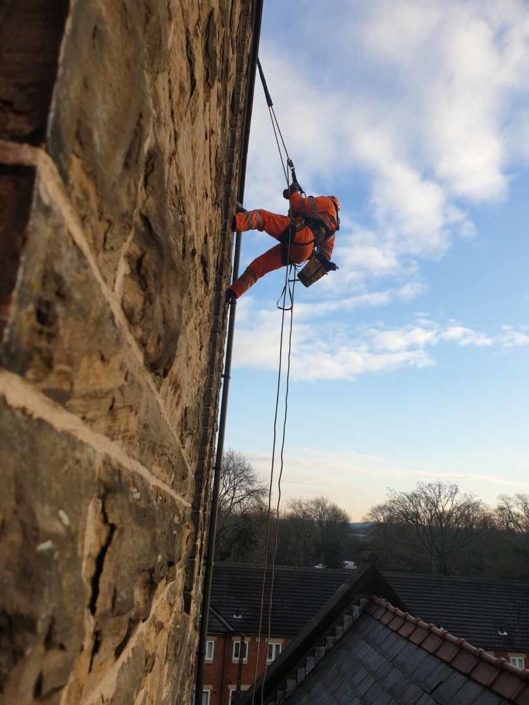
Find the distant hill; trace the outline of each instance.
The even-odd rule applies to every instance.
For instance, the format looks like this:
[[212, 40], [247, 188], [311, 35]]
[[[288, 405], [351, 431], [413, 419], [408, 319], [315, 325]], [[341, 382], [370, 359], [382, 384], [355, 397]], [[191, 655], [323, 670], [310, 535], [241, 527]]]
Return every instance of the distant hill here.
[[354, 534], [361, 535], [366, 535], [371, 525], [369, 522], [353, 522], [349, 524], [349, 525]]

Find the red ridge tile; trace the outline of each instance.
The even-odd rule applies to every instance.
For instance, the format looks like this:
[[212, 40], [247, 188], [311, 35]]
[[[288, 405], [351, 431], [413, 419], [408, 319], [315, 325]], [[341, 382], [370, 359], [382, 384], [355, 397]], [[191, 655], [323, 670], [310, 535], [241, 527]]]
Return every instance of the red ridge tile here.
[[[473, 654], [465, 650], [459, 649], [454, 657], [451, 661], [451, 665], [461, 672], [467, 674], [468, 674], [476, 667], [480, 660]], [[437, 653], [438, 656], [440, 649]]]
[[521, 693], [525, 685], [517, 676], [509, 672], [505, 671], [499, 674], [499, 676], [493, 683], [491, 687], [495, 692], [503, 697], [513, 700]]
[[421, 625], [421, 621], [419, 620], [414, 631], [410, 635], [408, 639], [417, 645], [421, 645], [424, 641], [429, 635], [429, 631], [422, 626], [424, 622]]
[[385, 600], [371, 596], [367, 611], [375, 618], [403, 637], [450, 664], [460, 672], [466, 674], [474, 681], [492, 689], [502, 697], [510, 699], [518, 705], [529, 705], [529, 670], [519, 670], [503, 659], [499, 659], [440, 628], [416, 618], [393, 606]]
[[491, 664], [483, 660], [481, 660], [476, 666], [472, 672], [472, 679], [481, 684], [487, 686], [489, 686], [497, 679], [500, 674], [499, 670]]
[[394, 619], [394, 615], [391, 611], [387, 610], [386, 610], [385, 614], [380, 617], [379, 621], [383, 624], [387, 626]]
[[436, 651], [443, 642], [443, 640], [438, 636], [434, 634], [430, 633], [426, 639], [422, 642], [421, 647], [426, 650], [430, 653], [435, 653]]
[[459, 646], [453, 643], [451, 643], [447, 640], [443, 640], [441, 644], [437, 650], [436, 649], [435, 655], [440, 658], [446, 662], [451, 662], [460, 651]]
[[380, 605], [379, 605], [375, 611], [372, 616], [377, 620], [381, 618], [386, 612], [386, 608]]
[[410, 621], [406, 620], [398, 631], [398, 633], [402, 636], [407, 638], [415, 629], [415, 624]]
[[529, 705], [529, 686], [526, 686], [524, 690], [519, 693], [515, 700], [516, 705]]
[[405, 619], [399, 616], [393, 615], [393, 617], [391, 621], [387, 626], [394, 631], [398, 631], [403, 624], [405, 623]]

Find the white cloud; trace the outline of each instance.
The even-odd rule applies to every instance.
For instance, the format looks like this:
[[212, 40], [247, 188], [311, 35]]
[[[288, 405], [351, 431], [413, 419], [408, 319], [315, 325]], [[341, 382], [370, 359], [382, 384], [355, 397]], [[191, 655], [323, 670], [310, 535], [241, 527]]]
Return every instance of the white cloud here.
[[399, 351], [403, 351], [413, 347], [421, 348], [436, 341], [438, 334], [436, 330], [430, 330], [419, 327], [409, 327], [404, 329], [384, 330], [370, 330], [368, 331], [373, 347], [378, 350]]
[[[281, 505], [284, 510], [290, 499], [302, 497], [309, 498], [324, 495], [351, 513], [353, 521], [361, 519], [374, 504], [384, 501], [380, 487], [397, 487], [402, 490], [412, 490], [418, 481], [442, 480], [456, 482], [463, 491], [475, 491], [476, 486], [480, 487], [480, 494], [488, 494], [487, 499], [492, 505], [500, 492], [512, 492], [512, 488], [524, 486], [524, 481], [509, 480], [492, 472], [470, 473], [466, 470], [452, 471], [432, 469], [432, 462], [427, 463], [428, 470], [416, 466], [415, 462], [408, 463], [387, 457], [349, 450], [339, 451], [328, 451], [313, 447], [292, 447], [286, 453], [284, 459], [284, 471], [281, 486], [283, 500]], [[266, 481], [270, 477], [271, 452], [258, 452], [242, 449], [243, 453]], [[273, 496], [274, 506], [277, 497], [276, 490], [279, 466], [279, 461], [276, 465]]]
[[[362, 58], [370, 65], [387, 74], [394, 87], [390, 98], [393, 109], [397, 128], [405, 128], [404, 142], [416, 142], [415, 162], [430, 170], [450, 196], [475, 201], [502, 198], [508, 186], [508, 177], [504, 171], [508, 157], [503, 130], [510, 105], [524, 93], [527, 101], [527, 73], [529, 61], [529, 17], [527, 6], [523, 1], [492, 3], [481, 0], [430, 0], [424, 3], [407, 0], [397, 3], [386, 0], [377, 0], [365, 5], [349, 20], [351, 47], [359, 43], [363, 47]], [[346, 2], [349, 11], [355, 6]]]
[[506, 488], [515, 487], [526, 487], [526, 482], [522, 480], [520, 481], [513, 481], [497, 475], [481, 473], [454, 472], [438, 471], [440, 472], [422, 471], [417, 471], [416, 475], [418, 479], [436, 479], [444, 481], [449, 481], [458, 483], [465, 482], [470, 482], [475, 486], [479, 486], [479, 483], [484, 483], [502, 486]]
[[386, 306], [395, 301], [409, 302], [417, 297], [425, 291], [425, 285], [419, 282], [408, 282], [400, 287], [376, 292], [365, 293], [307, 304], [303, 303], [296, 304], [296, 320], [312, 320], [316, 318], [342, 312], [349, 312], [358, 308], [372, 308]]
[[527, 327], [517, 330], [510, 327], [504, 327], [504, 333], [497, 337], [503, 348], [507, 348], [523, 346], [529, 346], [529, 333]]
[[[467, 209], [476, 204], [501, 200], [507, 195], [512, 168], [529, 159], [529, 10], [524, 0], [466, 0], [431, 0], [427, 2], [382, 0], [366, 2], [331, 0], [324, 5], [316, 3], [306, 6], [298, 30], [307, 54], [291, 56], [288, 44], [263, 40], [261, 54], [277, 113], [302, 182], [308, 192], [334, 192], [337, 184], [362, 181], [368, 193], [361, 219], [345, 212], [336, 250], [336, 260], [341, 266], [339, 277], [328, 278], [320, 289], [331, 297], [357, 288], [373, 277], [416, 277], [420, 258], [443, 256], [456, 236], [469, 240], [478, 234]], [[246, 204], [284, 212], [282, 175], [267, 109], [258, 85], [253, 120]], [[314, 37], [332, 37], [332, 41], [319, 43], [315, 60]]]
[[[335, 380], [354, 381], [359, 375], [390, 372], [404, 368], [425, 368], [437, 365], [431, 349], [442, 344], [461, 347], [494, 348], [498, 349], [529, 345], [529, 334], [525, 328], [509, 328], [493, 334], [473, 329], [452, 321], [442, 324], [426, 319], [418, 318], [411, 324], [395, 328], [379, 324], [373, 327], [356, 326], [332, 318], [332, 314], [358, 308], [385, 305], [402, 296], [402, 290], [396, 289], [311, 305], [299, 304], [296, 309], [292, 338], [292, 378], [298, 381]], [[279, 318], [276, 311], [256, 309], [252, 297], [241, 300], [238, 334], [236, 340], [234, 359], [235, 367], [274, 371], [278, 369], [279, 341]]]
[[[504, 0], [496, 3], [485, 0], [412, 0], [330, 1], [308, 5], [298, 28], [300, 46], [306, 40], [306, 55], [292, 54], [288, 43], [262, 40], [261, 55], [278, 115], [301, 181], [307, 193], [331, 193], [340, 182], [347, 197], [347, 183], [362, 184], [364, 199], [359, 213], [344, 212], [334, 257], [341, 270], [318, 283], [318, 295], [311, 304], [296, 303], [294, 342], [297, 360], [292, 374], [299, 379], [353, 379], [361, 374], [435, 365], [434, 348], [441, 345], [501, 349], [529, 344], [529, 331], [519, 328], [495, 332], [474, 329], [457, 321], [438, 323], [425, 314], [416, 316], [413, 324], [398, 327], [376, 326], [361, 330], [348, 324], [349, 312], [411, 302], [427, 290], [419, 271], [421, 259], [442, 257], [457, 238], [475, 238], [477, 233], [468, 211], [473, 205], [501, 200], [507, 194], [512, 169], [526, 158], [529, 108], [529, 10], [523, 0]], [[281, 195], [284, 183], [265, 101], [257, 85], [253, 122], [245, 205], [284, 212], [287, 206]], [[236, 351], [237, 365], [269, 370], [277, 369], [278, 326], [276, 312], [258, 310], [247, 294], [238, 307], [242, 315]], [[252, 254], [263, 249], [263, 236], [246, 238]], [[314, 37], [332, 36], [333, 41], [319, 44], [315, 60]], [[386, 281], [384, 289], [377, 290], [376, 280]]]
[[482, 346], [490, 346], [494, 344], [493, 338], [483, 333], [477, 332], [464, 326], [456, 325], [450, 325], [439, 333], [439, 338], [444, 341], [454, 341], [463, 346], [471, 345]]

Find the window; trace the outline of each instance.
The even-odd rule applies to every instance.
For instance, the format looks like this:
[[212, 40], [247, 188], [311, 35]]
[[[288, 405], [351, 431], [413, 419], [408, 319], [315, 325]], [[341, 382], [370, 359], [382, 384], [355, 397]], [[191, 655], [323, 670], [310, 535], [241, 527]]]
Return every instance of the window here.
[[[210, 692], [209, 688], [208, 690], [204, 688], [202, 694], [202, 704], [200, 705], [210, 705]], [[193, 690], [192, 695], [192, 705], [196, 705], [195, 690]]]
[[[229, 692], [229, 694], [228, 705], [231, 705], [236, 702], [236, 695], [237, 689], [233, 687], [230, 687]], [[241, 692], [248, 690], [250, 686], [248, 685], [241, 685]]]
[[510, 656], [509, 660], [511, 665], [517, 668], [521, 669], [525, 668], [525, 658], [522, 656]]
[[[233, 644], [233, 656], [232, 660], [234, 663], [238, 663], [240, 659], [241, 653], [241, 641], [234, 641]], [[245, 641], [243, 647], [243, 652], [242, 656], [243, 662], [247, 662], [248, 656], [248, 642]]]
[[214, 653], [215, 641], [213, 640], [207, 640], [206, 643], [206, 653], [205, 660], [209, 662], [212, 662], [214, 657]]
[[273, 662], [279, 655], [281, 653], [282, 647], [281, 643], [275, 642], [269, 642], [268, 646], [267, 657], [267, 663]]

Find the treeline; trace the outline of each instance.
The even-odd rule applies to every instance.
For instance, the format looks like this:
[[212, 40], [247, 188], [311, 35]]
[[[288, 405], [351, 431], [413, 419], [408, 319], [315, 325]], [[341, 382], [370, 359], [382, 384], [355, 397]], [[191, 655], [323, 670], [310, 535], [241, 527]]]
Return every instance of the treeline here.
[[219, 500], [219, 513], [215, 561], [228, 562], [261, 563], [268, 543], [269, 558], [276, 552], [275, 560], [277, 565], [307, 566], [322, 565], [331, 568], [342, 568], [344, 561], [353, 550], [351, 546], [355, 536], [351, 533], [349, 515], [337, 505], [322, 497], [308, 500], [299, 499], [289, 502], [276, 523], [274, 504], [267, 538], [268, 488], [242, 454], [230, 450], [223, 457], [223, 472]]
[[488, 507], [473, 495], [462, 493], [456, 484], [439, 482], [418, 484], [415, 490], [408, 492], [389, 491], [387, 500], [371, 509], [365, 519], [369, 527], [366, 535], [358, 536], [353, 532], [347, 512], [324, 497], [293, 500], [287, 503], [276, 523], [274, 506], [267, 536], [268, 488], [251, 465], [242, 454], [230, 450], [224, 456], [215, 561], [226, 562], [261, 563], [268, 543], [269, 559], [275, 554], [276, 565], [307, 566], [323, 565], [327, 568], [342, 568], [345, 561], [359, 562], [362, 551], [371, 550], [377, 553], [381, 570], [522, 580], [529, 579], [529, 494], [501, 496], [495, 509]]
[[365, 519], [370, 522], [369, 541], [380, 558], [383, 569], [388, 570], [444, 575], [452, 575], [523, 580], [529, 579], [529, 494], [502, 495], [493, 510], [473, 495], [461, 493], [457, 485], [452, 483], [436, 482], [432, 483], [419, 483], [414, 491], [408, 492], [389, 491], [387, 501], [373, 508]]

